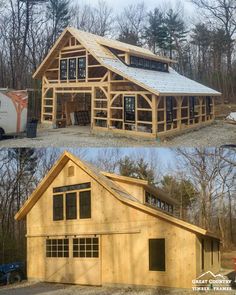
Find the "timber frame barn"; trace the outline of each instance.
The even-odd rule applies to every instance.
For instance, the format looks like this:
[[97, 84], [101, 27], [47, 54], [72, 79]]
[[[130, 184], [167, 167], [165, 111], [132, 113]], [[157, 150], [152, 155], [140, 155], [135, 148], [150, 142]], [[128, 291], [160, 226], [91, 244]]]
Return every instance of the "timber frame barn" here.
[[89, 285], [135, 285], [186, 288], [192, 288], [192, 281], [202, 274], [208, 271], [218, 273], [220, 269], [220, 241], [217, 236], [202, 228], [184, 221], [175, 216], [175, 209], [179, 204], [162, 190], [149, 184], [148, 181], [100, 171], [95, 167], [81, 160], [66, 151], [55, 164], [18, 212], [15, 217], [18, 220], [26, 219], [27, 257], [27, 272], [28, 280]]
[[164, 135], [175, 134], [184, 130], [209, 124], [214, 120], [214, 98], [222, 94], [185, 77], [177, 73], [170, 65], [176, 61], [153, 54], [150, 50], [98, 36], [69, 27], [65, 29], [33, 76], [36, 79], [42, 79], [42, 105], [41, 122], [67, 126], [72, 124], [79, 125], [90, 125], [92, 131], [106, 131], [130, 135], [139, 135], [154, 138]]

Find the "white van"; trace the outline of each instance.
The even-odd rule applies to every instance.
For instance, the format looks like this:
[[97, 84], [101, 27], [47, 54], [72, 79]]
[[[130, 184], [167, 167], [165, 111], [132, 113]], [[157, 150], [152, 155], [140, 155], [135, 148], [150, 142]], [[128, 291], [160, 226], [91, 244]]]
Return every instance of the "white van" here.
[[0, 141], [4, 135], [9, 135], [18, 134], [26, 130], [27, 118], [27, 111], [28, 95], [26, 90], [14, 91], [6, 89], [0, 89]]

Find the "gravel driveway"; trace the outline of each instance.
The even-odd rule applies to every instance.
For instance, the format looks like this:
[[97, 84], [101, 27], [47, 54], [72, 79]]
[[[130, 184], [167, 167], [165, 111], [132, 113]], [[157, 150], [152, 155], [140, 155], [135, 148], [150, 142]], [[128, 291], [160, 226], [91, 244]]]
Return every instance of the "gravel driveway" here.
[[[26, 283], [28, 282], [15, 285], [3, 287], [0, 287], [0, 295], [62, 295], [106, 295], [110, 294], [121, 295], [125, 294], [128, 295], [181, 295], [194, 295], [199, 294], [190, 290], [182, 289], [166, 289], [144, 288], [133, 288], [97, 287], [92, 287], [73, 285], [54, 284], [44, 283]], [[209, 292], [206, 294], [231, 295], [231, 294], [235, 295], [235, 289], [234, 291], [220, 292]]]
[[236, 144], [236, 125], [228, 124], [218, 120], [209, 126], [174, 137], [161, 140], [159, 139], [153, 140], [119, 137], [107, 134], [91, 134], [88, 127], [80, 127], [76, 126], [60, 129], [51, 129], [39, 128], [37, 138], [31, 139], [24, 137], [16, 139], [7, 139], [0, 142], [0, 147], [76, 147], [135, 147], [139, 146], [154, 147], [179, 147], [183, 146], [187, 147], [212, 146], [216, 147], [225, 144]]

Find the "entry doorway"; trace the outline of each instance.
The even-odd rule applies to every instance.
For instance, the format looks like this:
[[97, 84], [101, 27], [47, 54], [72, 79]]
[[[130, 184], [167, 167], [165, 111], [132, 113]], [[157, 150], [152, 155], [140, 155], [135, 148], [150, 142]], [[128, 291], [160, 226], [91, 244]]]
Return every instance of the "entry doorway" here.
[[73, 94], [69, 93], [57, 94], [57, 119], [56, 121], [57, 127], [78, 126], [91, 126], [91, 93], [74, 93]]

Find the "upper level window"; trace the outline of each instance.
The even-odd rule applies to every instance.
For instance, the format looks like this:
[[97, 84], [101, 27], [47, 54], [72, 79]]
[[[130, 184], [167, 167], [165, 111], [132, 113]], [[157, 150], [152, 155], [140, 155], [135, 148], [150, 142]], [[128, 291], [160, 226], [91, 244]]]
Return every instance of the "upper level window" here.
[[164, 72], [168, 72], [168, 65], [169, 64], [158, 61], [151, 60], [144, 58], [134, 56], [130, 56], [130, 65], [134, 67], [142, 68], [152, 70]]
[[[63, 219], [70, 220], [77, 219], [77, 199], [79, 195], [79, 206], [80, 218], [91, 218], [91, 194], [90, 187], [91, 187], [90, 183], [85, 183], [83, 184], [73, 185], [56, 188], [53, 189], [54, 194], [53, 196], [53, 221], [65, 220]], [[61, 194], [55, 194], [59, 192]]]
[[65, 192], [78, 190], [90, 188], [91, 187], [91, 183], [83, 183], [81, 184], [71, 185], [59, 187], [53, 188], [53, 193], [56, 193]]
[[63, 195], [61, 194], [59, 195], [54, 195], [53, 198], [53, 220], [55, 221], [59, 220], [63, 220]]
[[78, 79], [84, 79], [86, 76], [86, 58], [84, 57], [82, 58], [78, 58]]
[[164, 201], [150, 193], [146, 191], [145, 194], [145, 203], [153, 207], [155, 207], [170, 213], [173, 214], [173, 205], [169, 204], [169, 203]]
[[67, 193], [66, 196], [66, 218], [67, 220], [72, 219], [77, 219], [77, 194], [73, 192], [74, 193]]
[[84, 57], [77, 57], [66, 59], [61, 59], [60, 62], [60, 80], [67, 80], [85, 79], [86, 77], [86, 58]]
[[75, 80], [76, 78], [76, 58], [71, 58], [73, 59], [69, 59], [69, 79], [71, 80]]
[[92, 218], [91, 217], [91, 192], [89, 191], [79, 192], [79, 197], [80, 215], [80, 219]]
[[60, 80], [67, 80], [68, 72], [68, 60], [66, 59], [62, 59], [64, 60], [60, 60]]

